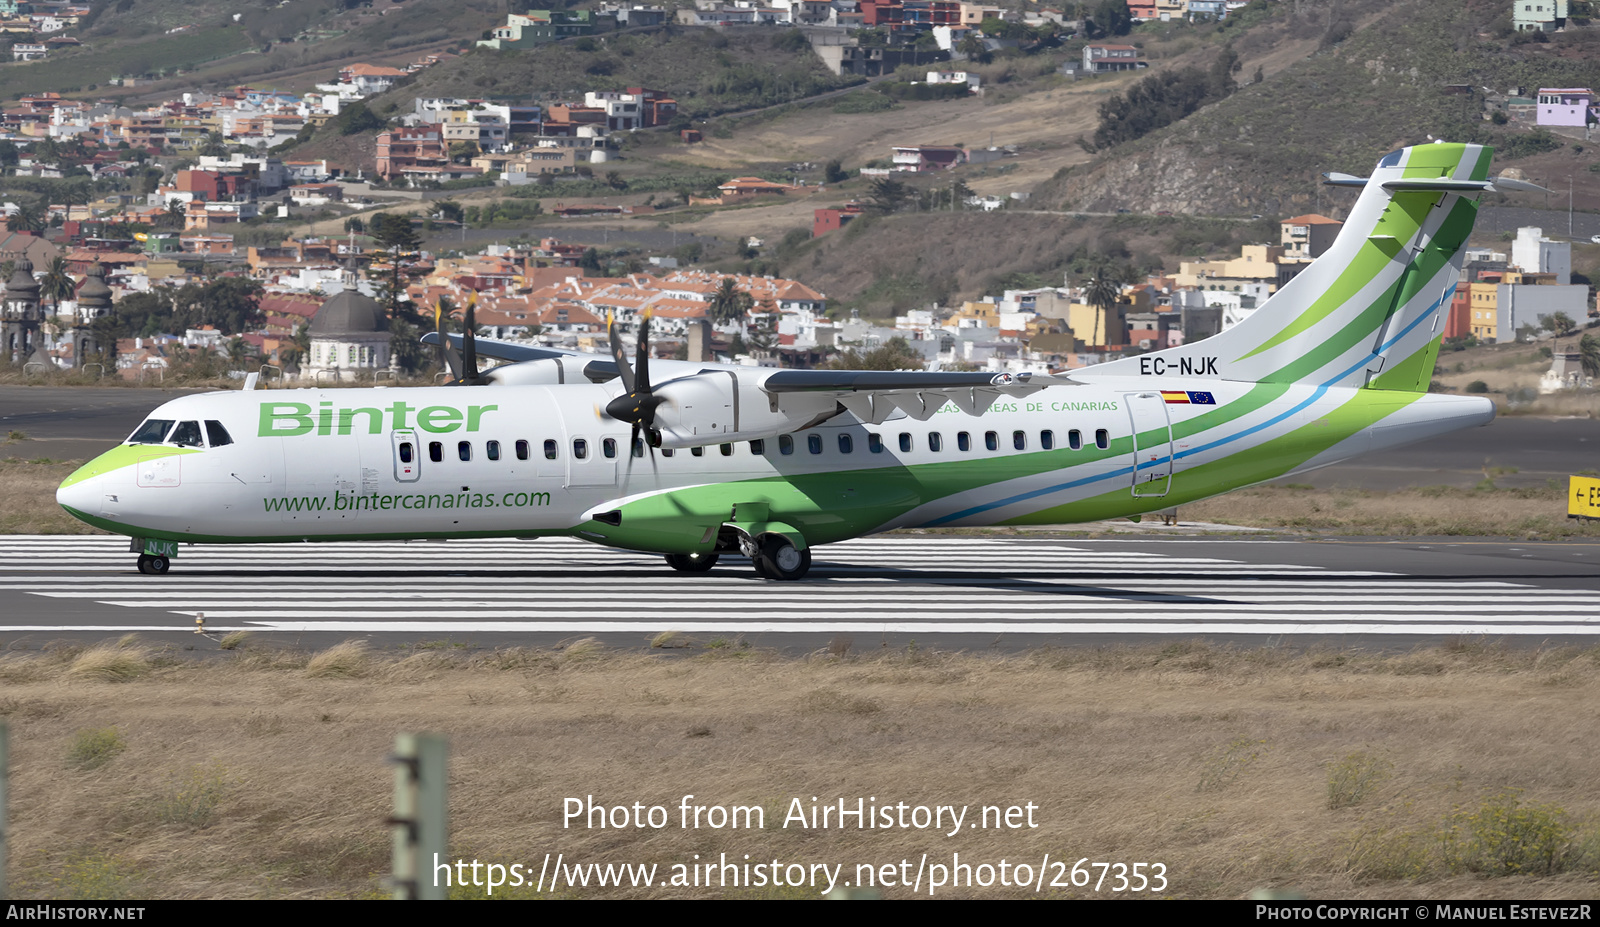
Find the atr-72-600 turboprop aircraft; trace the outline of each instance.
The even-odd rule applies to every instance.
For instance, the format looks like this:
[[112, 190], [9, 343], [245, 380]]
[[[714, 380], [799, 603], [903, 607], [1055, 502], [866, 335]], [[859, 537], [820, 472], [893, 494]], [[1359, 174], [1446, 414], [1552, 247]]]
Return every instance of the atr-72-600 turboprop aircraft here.
[[[58, 502], [84, 522], [132, 537], [142, 572], [165, 573], [180, 544], [560, 535], [662, 555], [678, 570], [708, 570], [722, 553], [744, 553], [766, 579], [795, 580], [807, 574], [813, 546], [897, 528], [1073, 523], [1159, 511], [1251, 484], [1492, 420], [1490, 400], [1427, 393], [1462, 255], [1487, 178], [1490, 151], [1482, 146], [1439, 143], [1393, 151], [1364, 179], [1332, 174], [1330, 182], [1364, 187], [1333, 247], [1240, 324], [1210, 339], [1077, 371], [1071, 379], [964, 373], [807, 371], [650, 360], [643, 346], [631, 367], [613, 328], [611, 357], [474, 341], [470, 334], [445, 338], [457, 379], [443, 387], [218, 392], [162, 404], [123, 444], [78, 469], [58, 490]], [[480, 375], [475, 352], [512, 362]]]

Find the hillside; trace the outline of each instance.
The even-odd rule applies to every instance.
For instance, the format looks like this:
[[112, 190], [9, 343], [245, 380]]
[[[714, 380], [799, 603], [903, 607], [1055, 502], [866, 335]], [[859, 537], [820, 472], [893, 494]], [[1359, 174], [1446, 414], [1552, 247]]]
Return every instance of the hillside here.
[[[373, 0], [368, 6], [342, 0], [287, 0], [274, 4], [229, 0], [95, 0], [82, 25], [66, 32], [83, 40], [83, 48], [53, 52], [45, 61], [0, 65], [0, 98], [13, 99], [22, 94], [49, 91], [129, 101], [158, 98], [186, 90], [213, 89], [245, 83], [301, 91], [333, 77], [339, 66], [352, 62], [405, 63], [425, 53], [468, 44], [494, 23], [503, 21], [505, 5], [497, 0]], [[144, 79], [136, 88], [112, 87], [106, 82], [125, 75]]]
[[797, 31], [765, 28], [727, 31], [667, 26], [647, 31], [604, 35], [552, 43], [535, 49], [497, 51], [481, 48], [421, 73], [414, 81], [367, 102], [376, 113], [409, 108], [414, 97], [491, 96], [521, 100], [578, 97], [585, 91], [622, 90], [632, 85], [659, 89], [673, 94], [685, 115], [693, 117], [787, 101], [843, 86], [856, 79], [842, 79], [830, 74]]
[[[1455, 5], [1415, 0], [1390, 5], [1358, 0], [1344, 5], [1340, 20], [1325, 10], [1280, 3], [1263, 9], [1264, 19], [1235, 45], [1244, 61], [1240, 77], [1250, 82], [1257, 62], [1269, 59], [1283, 44], [1320, 31], [1319, 50], [1168, 127], [1102, 153], [1086, 168], [1066, 170], [1038, 189], [1043, 202], [1070, 209], [1120, 208], [1213, 214], [1290, 214], [1316, 208], [1319, 173], [1333, 170], [1364, 174], [1380, 154], [1431, 136], [1488, 142], [1499, 147], [1498, 168], [1515, 161], [1518, 147], [1531, 154], [1524, 128], [1494, 126], [1482, 120], [1483, 87], [1497, 89], [1600, 85], [1600, 29], [1579, 29], [1543, 42], [1518, 43], [1490, 33], [1505, 8], [1501, 0], [1469, 0]], [[1467, 93], [1447, 93], [1448, 85], [1466, 85]], [[1584, 162], [1593, 163], [1597, 152], [1590, 148]]]

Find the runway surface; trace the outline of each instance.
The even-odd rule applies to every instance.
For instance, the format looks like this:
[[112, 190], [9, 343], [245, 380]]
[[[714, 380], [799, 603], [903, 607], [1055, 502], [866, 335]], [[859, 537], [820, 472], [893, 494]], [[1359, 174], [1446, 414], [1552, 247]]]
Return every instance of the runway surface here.
[[320, 646], [355, 636], [401, 643], [469, 639], [476, 645], [542, 645], [592, 635], [634, 647], [669, 629], [707, 639], [743, 637], [766, 646], [815, 648], [846, 635], [864, 647], [936, 640], [953, 647], [1146, 640], [1158, 636], [1310, 642], [1365, 640], [1386, 647], [1475, 635], [1539, 643], [1595, 643], [1600, 630], [1600, 545], [1508, 542], [1335, 542], [1170, 538], [1107, 539], [887, 536], [820, 547], [807, 581], [779, 584], [757, 579], [745, 561], [727, 558], [708, 574], [675, 574], [660, 558], [560, 540], [262, 545], [185, 548], [166, 577], [140, 576], [122, 538], [0, 536], [0, 586], [9, 604], [0, 625], [0, 642], [23, 648], [60, 638], [138, 632], [158, 640], [191, 644], [197, 613], [214, 634], [250, 629], [270, 640]]

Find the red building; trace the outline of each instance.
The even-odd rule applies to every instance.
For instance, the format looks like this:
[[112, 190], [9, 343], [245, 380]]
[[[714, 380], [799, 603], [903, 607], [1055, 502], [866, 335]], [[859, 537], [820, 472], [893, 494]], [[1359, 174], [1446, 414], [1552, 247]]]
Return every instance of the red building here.
[[868, 27], [882, 27], [892, 29], [898, 28], [904, 23], [904, 10], [900, 0], [860, 0], [859, 6], [863, 19], [863, 24]]
[[1443, 334], [1444, 339], [1464, 338], [1471, 333], [1471, 284], [1465, 280], [1457, 284], [1452, 298], [1450, 302]]
[[840, 229], [862, 213], [862, 204], [856, 201], [851, 201], [836, 209], [832, 208], [817, 209], [814, 211], [813, 238]]

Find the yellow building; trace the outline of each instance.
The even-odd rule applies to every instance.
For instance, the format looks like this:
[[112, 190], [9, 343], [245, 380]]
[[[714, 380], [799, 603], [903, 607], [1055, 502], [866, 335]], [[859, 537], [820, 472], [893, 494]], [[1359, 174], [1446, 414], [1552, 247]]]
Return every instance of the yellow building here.
[[1284, 252], [1281, 246], [1245, 245], [1239, 258], [1220, 261], [1181, 262], [1179, 272], [1173, 278], [1176, 287], [1206, 290], [1224, 290], [1237, 291], [1245, 284], [1266, 285], [1268, 293], [1274, 292], [1278, 283], [1280, 271], [1278, 262]]
[[1499, 280], [1470, 283], [1470, 332], [1481, 341], [1494, 342], [1497, 338]]

